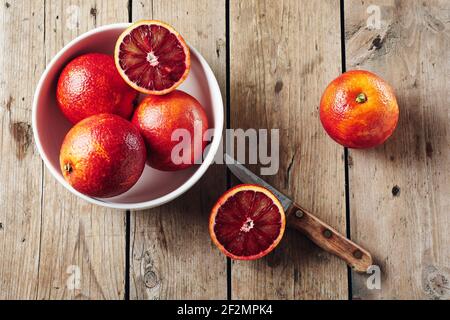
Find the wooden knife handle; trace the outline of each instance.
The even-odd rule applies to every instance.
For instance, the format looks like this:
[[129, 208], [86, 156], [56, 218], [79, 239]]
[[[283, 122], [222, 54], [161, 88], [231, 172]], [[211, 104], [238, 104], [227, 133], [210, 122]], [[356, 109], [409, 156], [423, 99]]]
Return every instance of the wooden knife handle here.
[[326, 251], [337, 256], [343, 260], [357, 272], [366, 272], [369, 267], [374, 263], [369, 252], [359, 246], [339, 233], [334, 229], [298, 205], [294, 203], [288, 211], [287, 214], [287, 218], [288, 226], [295, 228], [305, 235], [317, 245]]

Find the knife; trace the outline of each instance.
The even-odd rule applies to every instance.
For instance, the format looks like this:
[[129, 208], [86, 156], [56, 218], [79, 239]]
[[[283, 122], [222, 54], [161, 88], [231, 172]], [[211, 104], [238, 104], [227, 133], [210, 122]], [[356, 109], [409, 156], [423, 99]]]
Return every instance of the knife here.
[[358, 272], [367, 272], [368, 268], [372, 265], [373, 261], [370, 253], [355, 243], [348, 239], [333, 228], [312, 214], [296, 203], [290, 198], [266, 182], [227, 154], [225, 154], [225, 162], [230, 171], [243, 183], [256, 184], [264, 187], [272, 192], [279, 200], [285, 212], [288, 226], [295, 228], [306, 236], [321, 248], [330, 253], [335, 255], [343, 260], [353, 269]]

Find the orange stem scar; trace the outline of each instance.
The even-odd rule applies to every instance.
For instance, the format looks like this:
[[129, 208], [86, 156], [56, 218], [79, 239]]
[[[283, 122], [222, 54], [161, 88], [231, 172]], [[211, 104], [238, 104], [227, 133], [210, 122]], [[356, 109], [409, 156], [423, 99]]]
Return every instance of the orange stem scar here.
[[367, 98], [365, 94], [364, 93], [360, 93], [356, 98], [356, 102], [359, 103], [363, 103], [367, 101]]
[[72, 165], [71, 167], [70, 163], [65, 163], [64, 166], [64, 171], [68, 172], [66, 173], [71, 173], [73, 169], [72, 170]]

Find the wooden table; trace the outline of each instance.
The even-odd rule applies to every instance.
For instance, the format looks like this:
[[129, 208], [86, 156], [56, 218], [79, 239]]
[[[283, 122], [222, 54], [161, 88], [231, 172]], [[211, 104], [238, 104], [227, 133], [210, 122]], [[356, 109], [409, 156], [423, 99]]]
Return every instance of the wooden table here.
[[[62, 0], [4, 0], [0, 6], [0, 66], [1, 165], [0, 171], [0, 299], [49, 299], [360, 299], [450, 298], [450, 80], [450, 1], [380, 0], [325, 1], [295, 0], [272, 1], [246, 0]], [[153, 210], [135, 212], [110, 210], [91, 205], [73, 196], [59, 184], [44, 167], [33, 141], [31, 126], [31, 104], [37, 82], [50, 59], [73, 38], [100, 25], [138, 20], [143, 18], [164, 20], [175, 26], [207, 59], [218, 78], [226, 104], [227, 126], [233, 128], [280, 128], [280, 171], [268, 180], [329, 223], [370, 250], [381, 269], [381, 289], [369, 289], [366, 284], [369, 274], [354, 274], [338, 259], [323, 252], [295, 231], [289, 230], [278, 248], [267, 257], [255, 262], [230, 262], [211, 243], [208, 232], [208, 212], [219, 195], [234, 183], [223, 166], [214, 165], [194, 188], [177, 200]], [[373, 70], [394, 86], [400, 106], [400, 123], [392, 138], [378, 148], [367, 150], [345, 150], [326, 135], [318, 118], [319, 98], [327, 83], [344, 71], [356, 68]]]

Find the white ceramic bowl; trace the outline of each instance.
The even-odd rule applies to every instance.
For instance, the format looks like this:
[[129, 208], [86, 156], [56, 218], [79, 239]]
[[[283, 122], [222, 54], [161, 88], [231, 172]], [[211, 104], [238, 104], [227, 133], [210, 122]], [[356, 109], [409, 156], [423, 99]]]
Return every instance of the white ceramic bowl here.
[[34, 136], [38, 150], [46, 166], [55, 178], [72, 193], [94, 204], [117, 209], [144, 209], [159, 206], [176, 198], [193, 186], [202, 176], [212, 162], [220, 144], [222, 133], [224, 117], [222, 96], [216, 79], [210, 67], [203, 57], [191, 45], [191, 69], [189, 75], [183, 84], [178, 88], [194, 96], [203, 106], [207, 114], [210, 126], [214, 131], [214, 136], [202, 164], [189, 169], [176, 172], [162, 172], [146, 166], [140, 179], [130, 190], [123, 194], [112, 198], [104, 199], [93, 198], [80, 193], [71, 187], [62, 176], [59, 165], [59, 153], [63, 139], [68, 131], [72, 126], [59, 110], [56, 101], [56, 86], [59, 75], [65, 65], [72, 59], [82, 54], [92, 52], [99, 52], [113, 55], [114, 47], [117, 37], [131, 24], [125, 23], [102, 26], [90, 31], [76, 38], [63, 48], [52, 60], [48, 65], [39, 82], [34, 96], [32, 112], [32, 124]]

